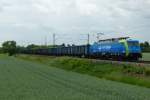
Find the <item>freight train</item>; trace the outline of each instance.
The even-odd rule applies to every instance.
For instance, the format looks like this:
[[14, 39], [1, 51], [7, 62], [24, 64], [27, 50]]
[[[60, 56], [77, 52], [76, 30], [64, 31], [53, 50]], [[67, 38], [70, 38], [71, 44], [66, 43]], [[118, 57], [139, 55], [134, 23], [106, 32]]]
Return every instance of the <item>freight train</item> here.
[[142, 58], [142, 54], [139, 42], [138, 40], [133, 40], [128, 38], [130, 37], [123, 37], [119, 38], [114, 38], [102, 40], [100, 40], [91, 45], [87, 45], [73, 46], [60, 46], [54, 47], [43, 49], [44, 48], [36, 49], [28, 49], [24, 50], [24, 53], [29, 54], [45, 55], [56, 56], [75, 56], [79, 57], [94, 58], [104, 59], [119, 60], [139, 60], [137, 59]]

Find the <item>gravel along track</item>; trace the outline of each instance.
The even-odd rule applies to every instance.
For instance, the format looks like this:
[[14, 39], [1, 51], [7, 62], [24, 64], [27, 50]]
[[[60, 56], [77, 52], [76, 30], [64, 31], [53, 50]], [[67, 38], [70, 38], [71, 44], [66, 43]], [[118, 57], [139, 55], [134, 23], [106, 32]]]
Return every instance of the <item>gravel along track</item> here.
[[120, 64], [127, 64], [132, 65], [145, 66], [150, 66], [150, 61], [146, 61], [142, 60], [138, 61], [119, 61], [107, 60], [93, 59], [88, 59], [94, 62], [102, 62], [107, 63]]
[[135, 86], [121, 83], [109, 81], [102, 79], [100, 79], [86, 75], [78, 74], [79, 73], [70, 72], [59, 69], [52, 67], [47, 66], [33, 62], [12, 58], [13, 57], [0, 56], [0, 100], [150, 100], [150, 89], [142, 87]]

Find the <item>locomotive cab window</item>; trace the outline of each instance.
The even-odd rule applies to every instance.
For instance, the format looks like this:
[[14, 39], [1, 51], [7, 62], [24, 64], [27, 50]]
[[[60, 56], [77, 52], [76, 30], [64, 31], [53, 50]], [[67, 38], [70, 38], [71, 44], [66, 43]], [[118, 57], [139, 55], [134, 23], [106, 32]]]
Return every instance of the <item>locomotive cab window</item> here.
[[136, 42], [128, 41], [128, 45], [131, 46], [139, 46], [139, 42]]

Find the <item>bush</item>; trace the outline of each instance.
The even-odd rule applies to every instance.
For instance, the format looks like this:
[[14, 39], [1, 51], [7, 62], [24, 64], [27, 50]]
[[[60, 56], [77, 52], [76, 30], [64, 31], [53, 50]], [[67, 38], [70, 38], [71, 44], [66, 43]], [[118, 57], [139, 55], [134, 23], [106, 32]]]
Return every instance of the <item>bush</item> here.
[[145, 68], [144, 67], [140, 67], [127, 65], [123, 65], [123, 70], [125, 73], [138, 74], [143, 74], [144, 76]]
[[15, 55], [17, 51], [17, 49], [16, 42], [14, 41], [7, 41], [2, 44], [2, 49], [4, 53], [8, 53], [9, 55], [10, 56]]
[[146, 69], [145, 74], [146, 76], [150, 76], [150, 69]]

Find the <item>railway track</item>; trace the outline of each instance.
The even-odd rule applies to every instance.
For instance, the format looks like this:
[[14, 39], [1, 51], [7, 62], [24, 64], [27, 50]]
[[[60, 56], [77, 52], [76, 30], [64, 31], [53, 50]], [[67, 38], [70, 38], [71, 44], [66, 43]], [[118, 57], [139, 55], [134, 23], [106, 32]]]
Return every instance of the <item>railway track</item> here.
[[138, 63], [149, 64], [150, 66], [150, 61], [141, 61], [143, 60], [136, 62]]
[[120, 61], [108, 60], [104, 60], [96, 59], [92, 59], [92, 61], [99, 62], [109, 63], [116, 64], [127, 64], [131, 65], [144, 66], [150, 66], [150, 61], [142, 61], [144, 60], [136, 61]]

